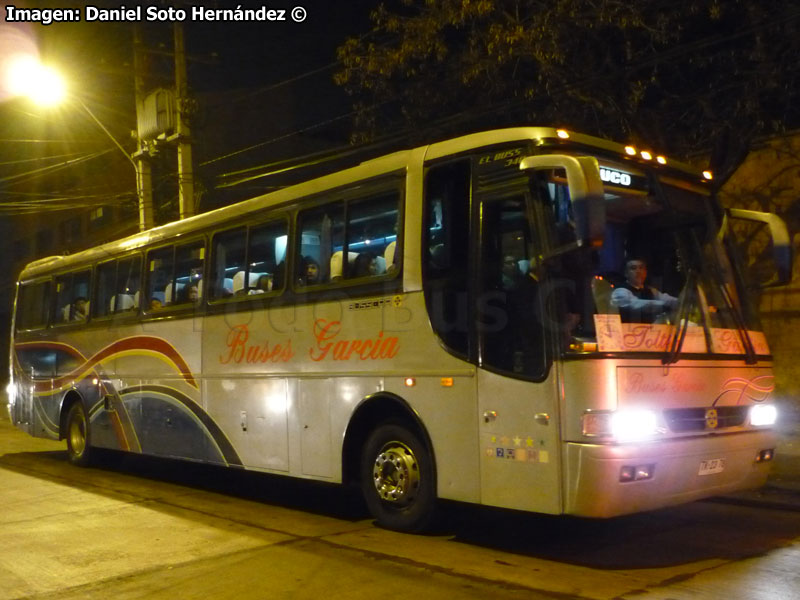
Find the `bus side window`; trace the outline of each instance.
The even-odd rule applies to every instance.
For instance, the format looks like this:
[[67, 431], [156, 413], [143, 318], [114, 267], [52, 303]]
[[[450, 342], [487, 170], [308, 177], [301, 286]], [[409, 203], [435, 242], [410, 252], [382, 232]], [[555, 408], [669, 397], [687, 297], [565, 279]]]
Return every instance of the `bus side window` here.
[[468, 159], [431, 168], [426, 175], [425, 188], [423, 267], [424, 288], [429, 317], [435, 332], [448, 348], [456, 354], [466, 357], [470, 356], [469, 339], [469, 250], [470, 190], [471, 171]]
[[139, 308], [141, 259], [137, 256], [126, 259], [120, 260], [117, 266], [117, 275], [114, 290], [114, 295], [111, 300], [110, 305], [110, 310], [115, 313], [126, 312], [134, 312]]
[[376, 277], [395, 271], [401, 253], [395, 252], [399, 222], [398, 224], [399, 212], [398, 208], [399, 196], [397, 190], [349, 203], [347, 213], [347, 237], [350, 254], [355, 254], [353, 261], [349, 263], [348, 278]]
[[111, 261], [100, 265], [97, 269], [97, 285], [95, 297], [92, 303], [93, 309], [93, 315], [96, 317], [103, 317], [111, 313], [111, 305], [114, 294], [114, 290], [116, 282], [116, 273], [117, 261]]
[[137, 256], [101, 264], [97, 271], [98, 280], [94, 306], [94, 315], [100, 317], [114, 314], [135, 312], [138, 308], [140, 281], [141, 259]]
[[136, 256], [103, 264], [97, 269], [98, 278], [97, 288], [94, 303], [94, 315], [100, 317], [114, 314], [135, 312], [138, 308], [140, 281], [140, 270], [141, 261], [140, 257]]
[[198, 302], [203, 295], [203, 285], [202, 276], [205, 257], [205, 245], [203, 241], [196, 241], [181, 245], [162, 248], [149, 252], [147, 258], [147, 282], [145, 288], [147, 294], [145, 304], [147, 310], [151, 312], [165, 307]]
[[198, 303], [203, 295], [203, 283], [202, 278], [205, 255], [205, 244], [201, 241], [196, 242], [176, 247], [175, 256], [175, 280], [177, 292], [172, 304]]
[[54, 292], [53, 314], [50, 320], [52, 324], [57, 324], [69, 322], [72, 307], [71, 284], [71, 275], [56, 277], [54, 283]]
[[17, 331], [37, 329], [43, 328], [47, 325], [48, 309], [50, 301], [51, 284], [50, 280], [37, 283], [20, 285], [19, 295], [16, 306], [16, 316], [15, 327]]
[[297, 287], [303, 287], [325, 283], [346, 275], [350, 266], [348, 261], [341, 260], [342, 272], [331, 272], [331, 263], [336, 264], [335, 253], [344, 249], [344, 202], [336, 202], [301, 212], [298, 218], [299, 222], [300, 242], [295, 263], [296, 267], [295, 278]]
[[174, 248], [171, 246], [166, 248], [162, 248], [148, 252], [146, 267], [146, 306], [149, 312], [170, 304], [172, 299], [170, 287], [170, 297], [167, 297], [168, 285], [172, 286], [174, 254]]
[[245, 227], [238, 228], [216, 234], [212, 241], [212, 269], [211, 276], [212, 284], [210, 294], [211, 300], [221, 300], [246, 294], [246, 242], [247, 232]]
[[55, 324], [86, 321], [89, 313], [90, 281], [90, 270], [75, 273], [71, 273], [57, 277], [55, 281], [55, 301], [53, 305], [53, 313], [51, 319], [51, 323]]
[[258, 294], [281, 290], [284, 284], [285, 274], [285, 264], [287, 240], [287, 226], [285, 221], [278, 221], [250, 228], [248, 239], [248, 294]]

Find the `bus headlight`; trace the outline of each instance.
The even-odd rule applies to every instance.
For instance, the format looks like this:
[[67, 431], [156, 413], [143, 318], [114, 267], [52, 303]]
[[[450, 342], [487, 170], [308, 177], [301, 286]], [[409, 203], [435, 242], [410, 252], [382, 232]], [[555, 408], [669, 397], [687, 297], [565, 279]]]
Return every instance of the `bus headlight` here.
[[583, 435], [589, 437], [612, 437], [619, 441], [634, 441], [646, 439], [652, 437], [660, 432], [656, 413], [650, 410], [642, 409], [626, 409], [617, 411], [606, 411], [588, 412], [583, 415], [582, 422]]
[[767, 426], [775, 424], [777, 417], [777, 410], [774, 404], [758, 404], [752, 406], [750, 409], [750, 423], [754, 426]]

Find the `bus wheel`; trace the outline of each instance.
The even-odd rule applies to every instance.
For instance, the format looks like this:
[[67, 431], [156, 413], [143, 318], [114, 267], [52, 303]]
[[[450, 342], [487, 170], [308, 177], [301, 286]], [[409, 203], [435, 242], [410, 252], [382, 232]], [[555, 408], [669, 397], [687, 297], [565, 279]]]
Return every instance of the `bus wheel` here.
[[78, 401], [71, 405], [68, 412], [66, 422], [66, 435], [68, 459], [73, 465], [84, 467], [90, 464], [92, 454], [90, 445], [89, 426], [88, 416], [82, 403]]
[[417, 436], [401, 425], [387, 424], [376, 428], [366, 441], [361, 459], [361, 486], [368, 508], [380, 526], [399, 531], [416, 532], [424, 530], [433, 518], [436, 504], [436, 493], [432, 462], [429, 451]]

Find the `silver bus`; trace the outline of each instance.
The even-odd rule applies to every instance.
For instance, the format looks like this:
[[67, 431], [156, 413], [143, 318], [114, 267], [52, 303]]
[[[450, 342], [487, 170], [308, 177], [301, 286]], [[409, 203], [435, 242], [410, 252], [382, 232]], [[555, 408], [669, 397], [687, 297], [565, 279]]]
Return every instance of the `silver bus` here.
[[[86, 466], [100, 448], [189, 460], [322, 481], [358, 485], [380, 526], [416, 532], [430, 524], [439, 498], [548, 514], [612, 517], [763, 485], [775, 447], [772, 359], [732, 236], [733, 217], [763, 223], [772, 236], [779, 282], [788, 280], [791, 260], [785, 226], [773, 215], [723, 209], [710, 188], [709, 175], [648, 151], [554, 128], [525, 127], [478, 133], [384, 156], [325, 176], [72, 255], [44, 258], [27, 265], [19, 277], [15, 304], [9, 410], [13, 424], [32, 435], [66, 440], [70, 462]], [[645, 298], [631, 299], [629, 272], [646, 269]]]

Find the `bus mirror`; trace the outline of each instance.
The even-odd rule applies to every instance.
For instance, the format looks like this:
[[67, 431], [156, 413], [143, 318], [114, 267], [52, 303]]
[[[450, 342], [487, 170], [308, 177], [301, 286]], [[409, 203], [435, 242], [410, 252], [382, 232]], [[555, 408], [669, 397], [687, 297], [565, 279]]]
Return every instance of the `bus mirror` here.
[[593, 157], [577, 157], [565, 155], [538, 155], [526, 157], [521, 161], [520, 166], [522, 170], [542, 170], [563, 169], [566, 173], [569, 191], [575, 222], [577, 238], [580, 244], [588, 243], [594, 247], [602, 244], [605, 227], [605, 212], [603, 184], [600, 177], [598, 161]]
[[776, 214], [750, 210], [732, 208], [727, 210], [728, 217], [732, 220], [736, 220], [759, 224], [767, 224], [772, 243], [775, 276], [765, 283], [761, 287], [770, 287], [788, 284], [792, 279], [793, 249], [787, 227], [784, 221]]

